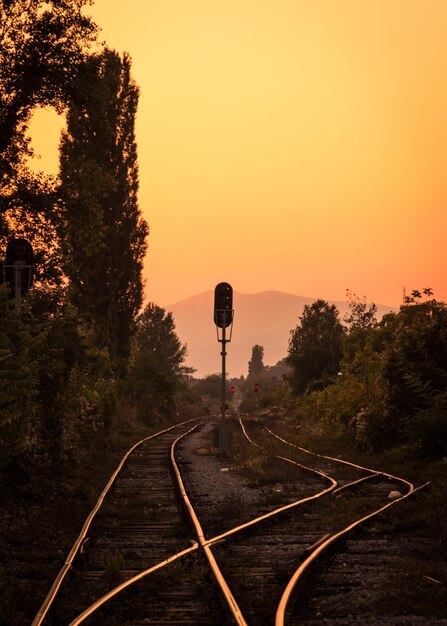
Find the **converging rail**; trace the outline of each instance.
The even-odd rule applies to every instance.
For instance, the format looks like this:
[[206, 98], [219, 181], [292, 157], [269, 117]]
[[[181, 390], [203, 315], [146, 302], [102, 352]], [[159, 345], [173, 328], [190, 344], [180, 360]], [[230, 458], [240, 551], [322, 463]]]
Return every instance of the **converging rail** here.
[[192, 547], [186, 550], [179, 552], [172, 556], [123, 583], [98, 600], [74, 620], [70, 624], [70, 626], [77, 626], [96, 611], [107, 602], [127, 588], [150, 574], [197, 549], [199, 546], [203, 548], [215, 578], [221, 589], [223, 597], [227, 604], [231, 612], [236, 623], [241, 626], [247, 626], [245, 621], [229, 588], [221, 573], [212, 553], [210, 546], [206, 544], [206, 540], [199, 520], [184, 487], [180, 471], [175, 458], [175, 448], [177, 443], [202, 424], [197, 424], [187, 431], [178, 436], [172, 444], [170, 450], [170, 460], [175, 473], [177, 482], [183, 501], [196, 532], [199, 543], [194, 543]]
[[[224, 574], [235, 593], [247, 622], [254, 625], [284, 623], [285, 608], [296, 585], [293, 563], [297, 561], [299, 572], [299, 581], [312, 562], [340, 537], [345, 535], [361, 524], [395, 504], [398, 500], [379, 506], [372, 512], [373, 504], [388, 494], [390, 481], [406, 485], [409, 491], [405, 497], [417, 491], [411, 483], [394, 475], [357, 465], [342, 459], [328, 459], [321, 455], [322, 460], [337, 461], [352, 471], [349, 479], [346, 470], [338, 481], [326, 464], [323, 468], [306, 465], [277, 451], [273, 452], [252, 437], [249, 433], [243, 419], [239, 418], [240, 429], [247, 441], [268, 456], [330, 483], [322, 489], [315, 490], [312, 494], [286, 503], [214, 537], [208, 542], [217, 548], [216, 559], [225, 561]], [[328, 496], [345, 491], [354, 491], [359, 487], [374, 482], [374, 487], [354, 498], [366, 512], [353, 521], [353, 513], [345, 514], [343, 500], [330, 500], [337, 503], [339, 511], [333, 520], [330, 507], [327, 513]], [[277, 597], [277, 615], [270, 616], [269, 609], [265, 604], [266, 596], [271, 606]], [[321, 502], [314, 511], [309, 506]], [[306, 512], [300, 514], [302, 505]], [[260, 522], [269, 523], [266, 528]], [[322, 512], [324, 521], [319, 520]], [[280, 580], [284, 581], [281, 589]], [[316, 485], [314, 479], [310, 484]], [[249, 536], [244, 532], [250, 530]], [[360, 472], [367, 475], [359, 476]]]
[[405, 479], [383, 471], [378, 471], [343, 459], [317, 453], [304, 448], [284, 439], [267, 427], [263, 426], [264, 430], [279, 441], [308, 455], [327, 460], [367, 472], [368, 476], [349, 483], [334, 490], [333, 494], [357, 484], [369, 478], [382, 476], [406, 486], [408, 490], [404, 495], [355, 520], [338, 532], [324, 538], [301, 564], [291, 578], [286, 587], [279, 603], [275, 618], [275, 626], [285, 626], [285, 614], [292, 597], [297, 591], [298, 584], [303, 580], [309, 569], [315, 562], [319, 556], [340, 539], [345, 537], [360, 525], [368, 521], [422, 489], [426, 487], [429, 483], [424, 484], [416, 488], [411, 482]]
[[205, 553], [216, 580], [220, 587], [224, 597], [230, 609], [236, 624], [243, 626], [248, 626], [237, 603], [225, 579], [222, 574], [211, 550], [212, 542], [207, 542], [204, 535], [201, 525], [195, 511], [187, 494], [184, 485], [179, 468], [175, 459], [174, 451], [177, 443], [181, 439], [188, 433], [186, 433], [174, 442], [171, 449], [171, 459], [176, 475], [179, 487], [191, 519], [194, 525], [199, 542]]
[[[78, 626], [117, 596], [143, 579], [182, 558], [195, 552], [199, 549], [203, 550], [215, 579], [222, 592], [222, 596], [235, 623], [239, 626], [248, 626], [241, 613], [233, 595], [220, 571], [211, 549], [211, 542], [207, 541], [200, 523], [184, 487], [180, 471], [175, 458], [175, 448], [177, 443], [204, 423], [199, 423], [176, 436], [169, 447], [169, 459], [183, 503], [194, 526], [198, 541], [191, 541], [192, 546], [174, 553], [130, 577], [103, 595], [89, 606], [79, 615], [70, 622], [70, 626]], [[132, 452], [149, 441], [188, 424], [190, 422], [182, 422], [142, 440], [132, 447], [123, 458], [100, 497], [97, 504], [85, 523], [82, 531], [70, 553], [70, 558], [66, 560], [72, 565], [76, 554], [85, 538], [95, 516], [102, 504], [106, 495]], [[44, 608], [40, 610], [35, 622], [40, 625], [47, 614], [61, 587], [63, 577], [60, 574], [47, 597]], [[204, 616], [200, 615], [193, 623], [208, 623], [200, 619]], [[176, 609], [177, 616], [181, 609]]]

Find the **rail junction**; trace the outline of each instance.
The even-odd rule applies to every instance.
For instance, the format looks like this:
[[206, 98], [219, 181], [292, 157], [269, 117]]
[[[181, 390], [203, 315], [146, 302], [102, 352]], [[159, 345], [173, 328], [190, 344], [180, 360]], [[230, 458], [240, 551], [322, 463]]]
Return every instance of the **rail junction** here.
[[[398, 505], [427, 485], [416, 487], [404, 478], [304, 449], [289, 441], [287, 435], [252, 418], [240, 416], [234, 425], [237, 448], [234, 463], [249, 459], [259, 476], [272, 475], [258, 488], [254, 489], [249, 480], [236, 481], [226, 459], [210, 454], [211, 423], [195, 420], [174, 425], [140, 441], [125, 455], [97, 502], [31, 626], [94, 625], [188, 625], [291, 626], [306, 621], [305, 608], [312, 594], [313, 565], [324, 563], [329, 551], [343, 551], [355, 530], [390, 508]], [[349, 572], [341, 571], [331, 582], [349, 593], [355, 592], [364, 554]], [[387, 499], [391, 491], [397, 492], [394, 500]], [[348, 512], [345, 499], [351, 498]]]

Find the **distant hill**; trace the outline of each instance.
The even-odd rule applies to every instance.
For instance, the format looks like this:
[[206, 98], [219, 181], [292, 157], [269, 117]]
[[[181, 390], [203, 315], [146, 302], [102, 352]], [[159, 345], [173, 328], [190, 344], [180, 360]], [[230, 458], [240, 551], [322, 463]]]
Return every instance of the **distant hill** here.
[[[290, 331], [295, 328], [306, 304], [310, 304], [317, 299], [273, 291], [267, 291], [255, 294], [243, 294], [235, 292], [233, 296], [233, 306], [235, 311], [232, 341], [227, 346], [227, 369], [231, 377], [246, 376], [253, 345], [258, 344], [264, 347], [264, 364], [273, 365], [286, 356]], [[195, 377], [201, 377], [221, 371], [220, 345], [217, 341], [216, 330], [213, 321], [214, 291], [207, 291], [165, 307], [167, 311], [172, 312], [180, 341], [188, 345], [187, 364], [197, 369]], [[328, 301], [338, 307], [341, 320], [348, 309], [348, 302]], [[378, 304], [378, 314], [379, 318], [395, 308]]]

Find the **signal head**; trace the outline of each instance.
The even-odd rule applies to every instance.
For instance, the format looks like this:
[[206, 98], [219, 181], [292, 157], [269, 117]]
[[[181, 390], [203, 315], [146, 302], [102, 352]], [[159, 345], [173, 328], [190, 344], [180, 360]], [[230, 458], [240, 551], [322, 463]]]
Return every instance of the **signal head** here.
[[230, 284], [225, 282], [222, 282], [217, 285], [215, 289], [214, 312], [214, 321], [216, 325], [221, 328], [230, 326], [233, 320], [232, 299], [233, 301], [233, 290]]

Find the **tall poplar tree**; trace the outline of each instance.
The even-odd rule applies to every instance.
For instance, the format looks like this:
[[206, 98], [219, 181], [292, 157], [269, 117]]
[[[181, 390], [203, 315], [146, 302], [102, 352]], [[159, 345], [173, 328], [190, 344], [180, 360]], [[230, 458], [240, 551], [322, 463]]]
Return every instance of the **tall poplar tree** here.
[[76, 96], [69, 110], [66, 130], [61, 139], [61, 194], [65, 219], [64, 234], [67, 255], [66, 272], [70, 280], [72, 297], [76, 305], [91, 323], [99, 346], [108, 348], [119, 372], [125, 372], [136, 315], [142, 304], [143, 287], [141, 274], [148, 227], [141, 215], [137, 200], [138, 180], [137, 149], [135, 139], [135, 118], [137, 110], [139, 90], [131, 76], [131, 59], [125, 54], [122, 59], [117, 52], [106, 49], [89, 60], [78, 83]]
[[265, 367], [263, 362], [264, 352], [264, 347], [256, 344], [252, 349], [252, 355], [251, 359], [248, 364], [248, 378], [255, 379], [263, 374], [265, 370]]

